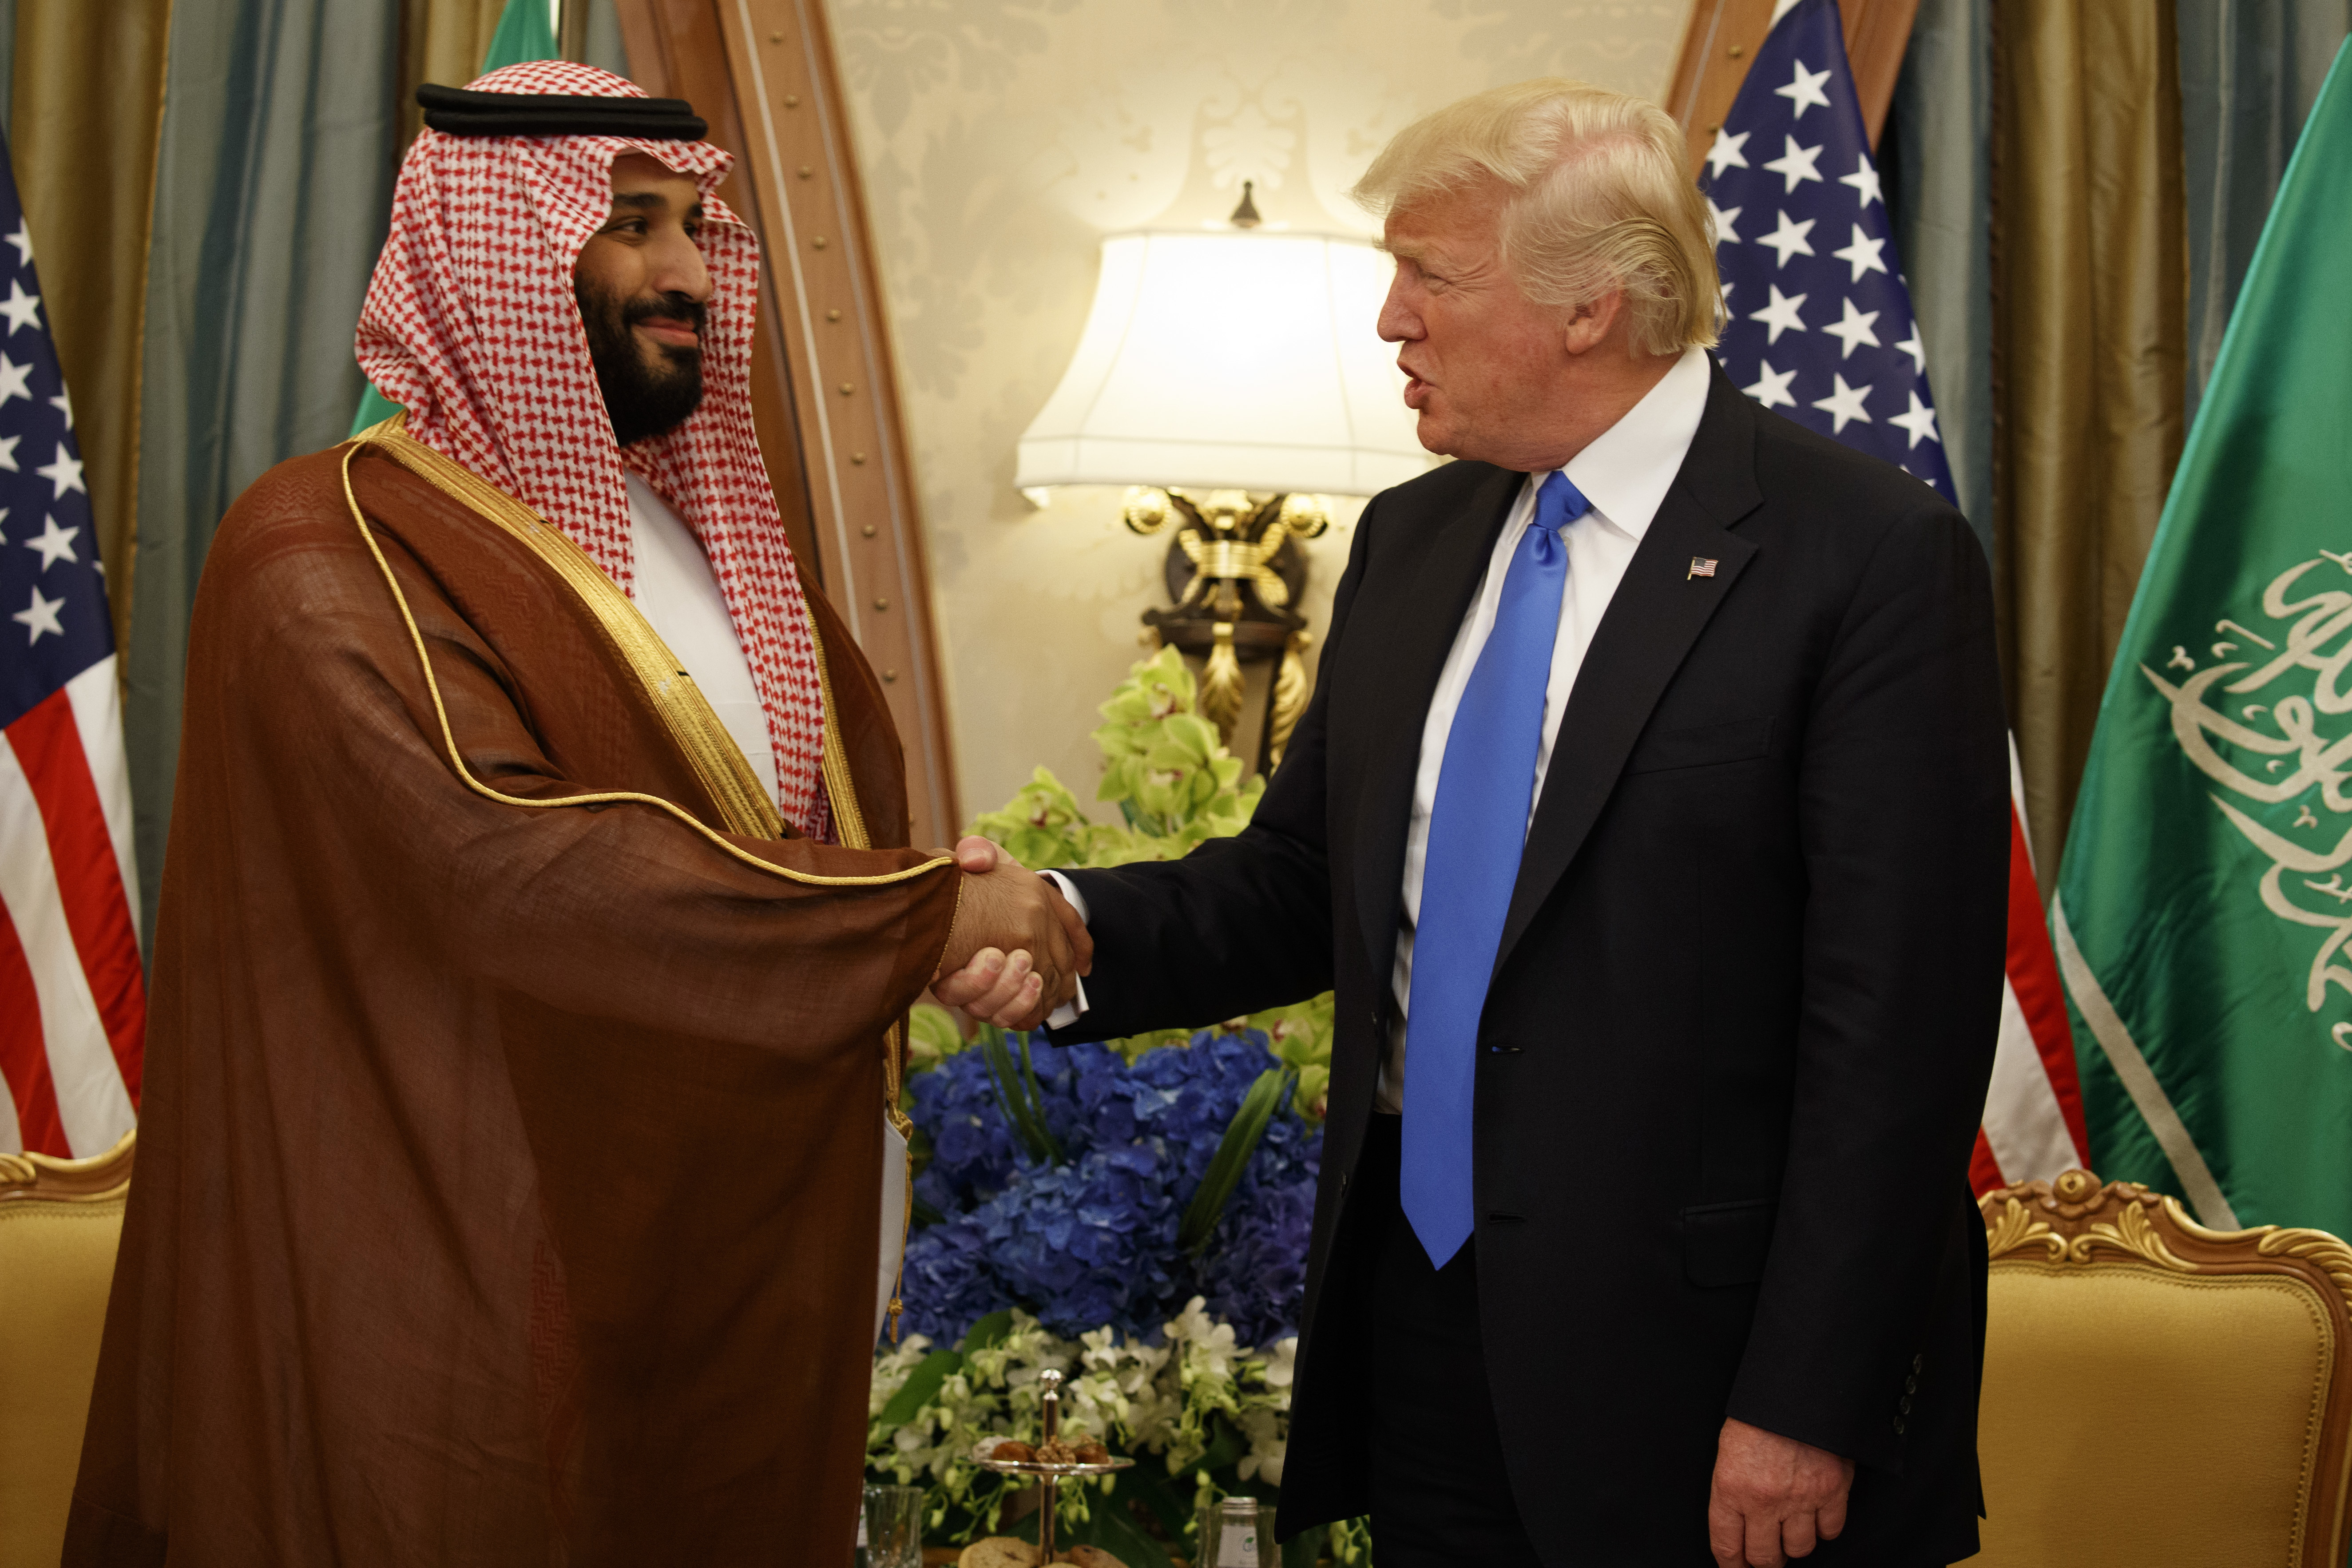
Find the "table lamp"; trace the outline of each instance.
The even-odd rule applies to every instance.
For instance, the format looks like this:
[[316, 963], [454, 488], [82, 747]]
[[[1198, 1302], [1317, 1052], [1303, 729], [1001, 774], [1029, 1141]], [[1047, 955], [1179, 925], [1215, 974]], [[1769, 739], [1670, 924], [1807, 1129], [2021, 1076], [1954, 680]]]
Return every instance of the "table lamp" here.
[[1015, 483], [1041, 507], [1054, 487], [1069, 484], [1129, 485], [1123, 514], [1127, 526], [1147, 536], [1175, 526], [1166, 566], [1171, 605], [1145, 612], [1146, 633], [1205, 660], [1199, 704], [1230, 744], [1243, 706], [1243, 664], [1281, 658], [1269, 689], [1256, 766], [1276, 766], [1307, 700], [1305, 619], [1293, 608], [1307, 580], [1298, 543], [1328, 527], [1331, 496], [1367, 495], [1424, 472], [1433, 460], [1417, 440], [1391, 348], [1378, 338], [1375, 321], [1391, 273], [1389, 259], [1363, 239], [1261, 229], [1249, 184], [1226, 229], [1118, 234], [1102, 241], [1100, 280], [1078, 347], [1058, 386], [1019, 442]]

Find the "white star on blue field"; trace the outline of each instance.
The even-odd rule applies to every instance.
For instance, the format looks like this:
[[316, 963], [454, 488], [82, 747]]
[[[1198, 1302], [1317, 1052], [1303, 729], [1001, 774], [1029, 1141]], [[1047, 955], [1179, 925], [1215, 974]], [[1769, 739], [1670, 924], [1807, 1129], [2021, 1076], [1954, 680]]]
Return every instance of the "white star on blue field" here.
[[71, 679], [114, 652], [106, 588], [69, 401], [49, 331], [29, 231], [0, 144], [0, 726], [13, 722]]
[[1717, 353], [1736, 384], [1761, 405], [1851, 446], [1900, 466], [1957, 502], [1925, 365], [1926, 354], [1892, 245], [1892, 229], [1847, 63], [1836, 0], [1800, 0], [1769, 35], [1709, 152], [1701, 182], [1717, 228], [1717, 254], [1727, 318]]

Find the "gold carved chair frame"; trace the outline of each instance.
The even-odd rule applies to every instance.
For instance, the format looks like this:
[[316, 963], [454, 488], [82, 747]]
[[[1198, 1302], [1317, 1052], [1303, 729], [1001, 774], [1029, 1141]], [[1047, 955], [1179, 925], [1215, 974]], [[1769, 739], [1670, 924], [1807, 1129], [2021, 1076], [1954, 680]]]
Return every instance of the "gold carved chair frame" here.
[[[2063, 1280], [2096, 1271], [2148, 1273], [2213, 1289], [2231, 1281], [2293, 1293], [2309, 1311], [2316, 1342], [2294, 1520], [2277, 1527], [2289, 1546], [2285, 1568], [2341, 1568], [2347, 1552], [2347, 1483], [2352, 1483], [2352, 1246], [2323, 1231], [2267, 1226], [2235, 1232], [2212, 1231], [2194, 1221], [2177, 1201], [2134, 1183], [2102, 1183], [2088, 1171], [2072, 1170], [2052, 1182], [2033, 1182], [1994, 1191], [1979, 1200], [1996, 1286], [2007, 1268]], [[2106, 1476], [2053, 1483], [2095, 1488], [2110, 1517], [2133, 1511], [2131, 1445], [2162, 1438], [2143, 1429], [2116, 1433], [2099, 1458]], [[2035, 1352], [2049, 1362], [2086, 1345], [2083, 1322], [2005, 1321], [1997, 1298], [1988, 1332], [1997, 1341], [2004, 1336], [2053, 1336]], [[2035, 1553], [1994, 1550], [2003, 1501], [1996, 1479], [2024, 1457], [1997, 1452], [1998, 1434], [1986, 1431], [1988, 1562], [2030, 1561]], [[1999, 1355], [1988, 1355], [1986, 1401], [1989, 1414], [2003, 1399], [2031, 1402], [2035, 1391], [1995, 1388]], [[2135, 1363], [2132, 1375], [2161, 1396], [2168, 1367], [2153, 1355]], [[2129, 1361], [2138, 1348], [2095, 1327], [2098, 1354], [2106, 1361]], [[2176, 1422], [2193, 1422], [2195, 1400], [2184, 1396]], [[2260, 1399], [2251, 1391], [2236, 1417], [2259, 1410]], [[2230, 1489], [2217, 1483], [2217, 1500]]]

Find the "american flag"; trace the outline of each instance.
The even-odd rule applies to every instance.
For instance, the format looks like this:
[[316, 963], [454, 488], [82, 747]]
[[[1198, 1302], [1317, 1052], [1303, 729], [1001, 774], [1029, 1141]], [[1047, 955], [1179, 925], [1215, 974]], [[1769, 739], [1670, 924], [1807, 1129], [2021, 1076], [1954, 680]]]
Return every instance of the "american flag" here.
[[44, 314], [33, 249], [3, 140], [0, 143], [0, 724], [8, 743], [0, 749], [0, 1150], [84, 1157], [108, 1150], [136, 1121], [146, 1004], [138, 942], [129, 789], [108, 595], [68, 394]]
[[[1726, 320], [1718, 353], [1726, 372], [1757, 402], [1839, 441], [1903, 468], [1958, 504], [1926, 371], [1926, 352], [1913, 311], [1850, 68], [1837, 0], [1778, 0], [1768, 36], [1710, 148], [1702, 181], [1716, 226]], [[1978, 1189], [2054, 1175], [2088, 1159], [2070, 1030], [2023, 831], [2023, 802], [2012, 754], [2012, 837], [2007, 984], [1992, 1079], [1971, 1173]]]

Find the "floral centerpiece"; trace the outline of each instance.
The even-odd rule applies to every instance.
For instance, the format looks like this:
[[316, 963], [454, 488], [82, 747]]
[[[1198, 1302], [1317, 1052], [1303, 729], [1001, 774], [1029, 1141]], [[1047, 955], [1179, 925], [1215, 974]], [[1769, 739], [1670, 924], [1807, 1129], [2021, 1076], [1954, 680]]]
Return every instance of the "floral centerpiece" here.
[[[928, 1489], [927, 1538], [943, 1545], [1019, 1526], [1013, 1485], [973, 1462], [982, 1441], [1036, 1433], [1039, 1371], [1065, 1373], [1065, 1418], [1141, 1461], [1118, 1476], [1063, 1489], [1057, 1534], [1107, 1549], [1133, 1568], [1164, 1568], [1186, 1551], [1198, 1508], [1223, 1493], [1277, 1496], [1286, 1440], [1289, 1394], [1328, 1077], [1330, 997], [1246, 1018], [1101, 1045], [1054, 1046], [1041, 1037], [982, 1028], [969, 1041], [945, 1012], [918, 1009], [907, 1094], [919, 1165], [903, 1291], [907, 1339], [877, 1354], [867, 1459], [874, 1479]], [[1105, 774], [1097, 797], [1118, 809], [1118, 824], [1092, 822], [1071, 792], [1043, 767], [1007, 805], [972, 824], [1032, 869], [1171, 858], [1245, 826], [1262, 791], [1195, 710], [1195, 681], [1173, 648], [1139, 664], [1101, 709]], [[1370, 1560], [1360, 1526], [1306, 1535], [1284, 1550], [1288, 1568], [1313, 1563], [1325, 1550], [1344, 1563]]]

